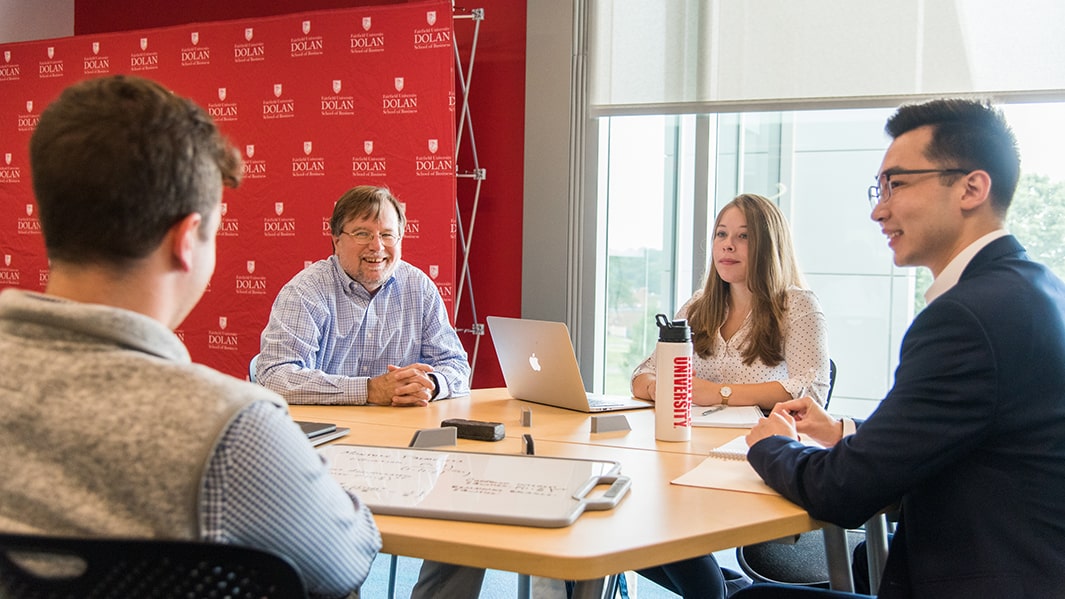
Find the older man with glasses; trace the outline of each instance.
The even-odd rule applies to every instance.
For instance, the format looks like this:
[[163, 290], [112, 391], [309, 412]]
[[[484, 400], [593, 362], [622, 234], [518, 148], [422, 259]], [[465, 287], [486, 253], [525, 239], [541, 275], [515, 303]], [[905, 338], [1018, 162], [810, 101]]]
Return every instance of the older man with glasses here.
[[282, 288], [273, 305], [269, 321], [261, 337], [261, 353], [256, 362], [256, 381], [281, 394], [291, 404], [426, 406], [432, 400], [468, 394], [470, 371], [466, 353], [450, 321], [438, 289], [426, 274], [401, 259], [405, 216], [400, 202], [384, 187], [359, 186], [349, 190], [336, 202], [330, 222], [334, 254], [307, 267]]

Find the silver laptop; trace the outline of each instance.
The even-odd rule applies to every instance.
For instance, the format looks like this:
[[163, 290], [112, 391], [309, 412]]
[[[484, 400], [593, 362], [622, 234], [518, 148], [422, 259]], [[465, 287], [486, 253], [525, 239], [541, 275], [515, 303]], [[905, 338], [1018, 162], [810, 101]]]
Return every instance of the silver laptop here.
[[654, 403], [630, 397], [586, 393], [566, 324], [557, 322], [489, 316], [487, 321], [509, 394], [514, 398], [584, 412], [600, 412], [654, 407]]

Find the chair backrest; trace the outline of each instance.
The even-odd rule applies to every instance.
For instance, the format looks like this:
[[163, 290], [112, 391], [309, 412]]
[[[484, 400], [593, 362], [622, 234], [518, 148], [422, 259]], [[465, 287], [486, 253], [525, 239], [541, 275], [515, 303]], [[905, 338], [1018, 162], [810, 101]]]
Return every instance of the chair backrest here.
[[257, 382], [256, 377], [257, 361], [259, 357], [259, 354], [254, 355], [249, 362], [249, 382]]
[[220, 597], [270, 599], [307, 598], [304, 584], [295, 566], [285, 557], [254, 548], [201, 542], [133, 539], [99, 539], [51, 537], [28, 535], [0, 534], [0, 597], [14, 599], [69, 599], [89, 597], [102, 599], [140, 597], [153, 597], [163, 599]]
[[834, 361], [830, 359], [830, 383], [828, 392], [825, 399], [824, 407], [827, 409], [831, 398], [835, 383], [836, 379], [837, 369], [836, 365]]

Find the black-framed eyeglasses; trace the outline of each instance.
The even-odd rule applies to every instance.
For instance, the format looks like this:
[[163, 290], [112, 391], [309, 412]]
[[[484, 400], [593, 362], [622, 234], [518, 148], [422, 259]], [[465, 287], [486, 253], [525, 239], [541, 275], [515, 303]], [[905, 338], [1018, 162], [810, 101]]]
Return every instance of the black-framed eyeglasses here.
[[375, 237], [380, 239], [382, 244], [387, 247], [393, 247], [401, 238], [401, 236], [393, 233], [387, 232], [376, 234], [372, 232], [363, 230], [358, 230], [351, 232], [347, 232], [341, 231], [342, 234], [350, 236], [356, 242], [363, 245], [371, 243]]
[[892, 194], [891, 178], [900, 175], [907, 175], [930, 174], [934, 173], [942, 175], [949, 174], [955, 174], [966, 175], [972, 172], [971, 170], [956, 168], [949, 168], [945, 169], [907, 169], [891, 170], [880, 174], [877, 178], [877, 184], [873, 185], [868, 188], [868, 199], [872, 208], [875, 208], [878, 204], [889, 200]]

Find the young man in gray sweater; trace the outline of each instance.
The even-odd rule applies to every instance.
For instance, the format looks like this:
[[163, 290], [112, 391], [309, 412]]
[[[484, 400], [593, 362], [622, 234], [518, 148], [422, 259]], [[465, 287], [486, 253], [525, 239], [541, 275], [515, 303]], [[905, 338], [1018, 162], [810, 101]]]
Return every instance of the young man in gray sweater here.
[[0, 530], [44, 535], [189, 539], [254, 546], [285, 555], [297, 565], [312, 596], [345, 596], [360, 587], [380, 546], [380, 537], [368, 508], [339, 487], [288, 412], [283, 399], [268, 390], [192, 363], [184, 345], [172, 332], [196, 305], [213, 273], [223, 185], [237, 186], [241, 172], [240, 158], [203, 109], [152, 81], [126, 75], [83, 81], [68, 88], [42, 114], [30, 145], [32, 176], [50, 267], [49, 281], [44, 294], [12, 289], [0, 293], [0, 464]]

